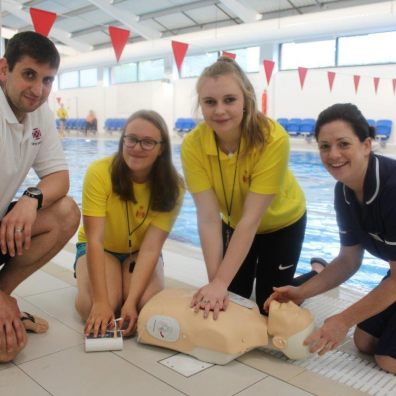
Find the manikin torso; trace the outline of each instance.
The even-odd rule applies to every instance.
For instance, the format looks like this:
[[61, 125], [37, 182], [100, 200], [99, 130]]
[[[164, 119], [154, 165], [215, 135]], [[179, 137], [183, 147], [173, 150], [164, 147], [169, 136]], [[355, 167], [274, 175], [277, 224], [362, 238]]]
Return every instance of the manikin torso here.
[[[290, 302], [286, 304], [272, 303], [270, 308], [269, 319], [260, 314], [258, 307], [249, 300], [246, 300], [251, 309], [231, 301], [226, 311], [221, 312], [217, 320], [213, 320], [212, 314], [205, 320], [201, 312], [195, 312], [190, 306], [191, 299], [195, 291], [190, 289], [178, 289], [166, 289], [157, 294], [144, 306], [139, 315], [138, 322], [138, 341], [178, 351], [193, 356], [202, 361], [219, 364], [225, 364], [252, 349], [263, 346], [273, 347], [282, 351], [287, 356], [293, 359], [305, 358], [309, 354], [307, 349], [302, 342], [313, 331], [314, 323], [312, 315], [305, 309], [301, 308]], [[273, 341], [269, 343], [269, 334]]]

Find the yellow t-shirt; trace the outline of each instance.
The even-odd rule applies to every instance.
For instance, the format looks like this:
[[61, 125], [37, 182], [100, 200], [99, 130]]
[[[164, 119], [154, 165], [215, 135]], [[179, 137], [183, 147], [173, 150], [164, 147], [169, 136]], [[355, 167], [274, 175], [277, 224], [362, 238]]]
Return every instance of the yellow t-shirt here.
[[[274, 121], [270, 119], [270, 130], [267, 144], [261, 153], [256, 149], [244, 156], [239, 156], [234, 189], [234, 193], [232, 193], [237, 154], [229, 156], [219, 150], [220, 155], [218, 159], [216, 144], [213, 130], [205, 123], [200, 124], [183, 139], [181, 154], [184, 173], [188, 189], [193, 194], [211, 189], [215, 192], [223, 219], [227, 224], [228, 220], [227, 208], [224, 195], [226, 195], [229, 208], [232, 196], [233, 200], [230, 218], [230, 224], [234, 229], [242, 216], [244, 202], [248, 192], [267, 195], [275, 194], [275, 198], [261, 220], [257, 233], [267, 233], [281, 229], [294, 223], [302, 217], [306, 210], [304, 193], [288, 167], [289, 153], [289, 142], [288, 135], [280, 125]], [[242, 138], [240, 150], [242, 152], [245, 146], [245, 142]], [[223, 176], [223, 181], [220, 173], [219, 162]]]
[[64, 107], [60, 107], [57, 111], [57, 117], [60, 119], [67, 119], [68, 115], [68, 113], [66, 109]]
[[[113, 192], [111, 178], [111, 164], [114, 157], [107, 157], [102, 159], [95, 161], [89, 166], [85, 176], [83, 188], [82, 209], [83, 215], [97, 217], [105, 217], [104, 245], [104, 249], [112, 252], [121, 253], [128, 253], [132, 250], [129, 247], [129, 233], [131, 233], [132, 249], [133, 252], [139, 250], [146, 231], [150, 224], [151, 224], [166, 232], [170, 232], [178, 214], [183, 200], [184, 190], [180, 186], [180, 192], [177, 204], [173, 210], [169, 212], [159, 212], [151, 210], [147, 212], [150, 199], [150, 195], [148, 183], [133, 183], [133, 187], [137, 203], [122, 201], [118, 195]], [[86, 237], [83, 226], [80, 226], [78, 237], [78, 242], [86, 242]], [[129, 218], [129, 231], [128, 228], [128, 216]]]

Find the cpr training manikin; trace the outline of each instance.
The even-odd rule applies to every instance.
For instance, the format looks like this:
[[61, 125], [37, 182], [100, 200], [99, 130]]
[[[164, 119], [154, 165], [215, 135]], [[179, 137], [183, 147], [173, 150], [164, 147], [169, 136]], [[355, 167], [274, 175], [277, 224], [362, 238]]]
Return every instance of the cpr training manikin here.
[[192, 356], [202, 361], [223, 365], [245, 353], [255, 348], [263, 346], [280, 350], [290, 359], [303, 359], [310, 355], [308, 349], [302, 342], [314, 329], [314, 318], [308, 310], [298, 306], [292, 302], [282, 303], [275, 301], [271, 303], [268, 318], [260, 314], [258, 307], [253, 301], [237, 296], [231, 297], [227, 310], [220, 313], [218, 319], [214, 320], [211, 314], [207, 319], [203, 319], [202, 313], [194, 311], [190, 306], [191, 299], [195, 291], [191, 289], [169, 288], [158, 293], [144, 306], [139, 315], [138, 322], [138, 342], [158, 346], [178, 351]]

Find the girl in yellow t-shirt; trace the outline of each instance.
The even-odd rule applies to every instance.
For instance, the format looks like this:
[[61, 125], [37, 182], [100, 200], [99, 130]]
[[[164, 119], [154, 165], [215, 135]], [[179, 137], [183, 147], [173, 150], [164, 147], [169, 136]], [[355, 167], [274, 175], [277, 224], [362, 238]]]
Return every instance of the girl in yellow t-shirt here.
[[125, 327], [124, 335], [129, 336], [135, 328], [138, 312], [147, 300], [163, 288], [164, 276], [161, 250], [179, 211], [184, 193], [182, 181], [171, 161], [171, 147], [168, 130], [165, 122], [159, 114], [153, 111], [142, 110], [135, 113], [127, 120], [120, 139], [118, 151], [114, 156], [95, 161], [88, 169], [84, 180], [82, 205], [83, 225], [79, 231], [75, 266], [78, 291], [76, 299], [76, 308], [82, 318], [86, 321], [85, 334], [104, 334], [108, 325], [120, 314], [120, 325]]
[[304, 236], [306, 220], [305, 196], [288, 167], [289, 151], [288, 136], [281, 126], [258, 111], [253, 86], [236, 62], [223, 56], [218, 61], [204, 70], [197, 82], [198, 102], [205, 120], [185, 137], [182, 146], [182, 160], [186, 182], [197, 207], [199, 233], [208, 274], [209, 282], [194, 295], [192, 303], [196, 310], [204, 308], [204, 316], [208, 317], [209, 311], [214, 311], [214, 318], [218, 317], [219, 311], [226, 309], [228, 301], [228, 290], [249, 298], [252, 292], [254, 280], [256, 279], [256, 300], [263, 313], [263, 303], [271, 293], [274, 286], [285, 285], [292, 281], [299, 258]]

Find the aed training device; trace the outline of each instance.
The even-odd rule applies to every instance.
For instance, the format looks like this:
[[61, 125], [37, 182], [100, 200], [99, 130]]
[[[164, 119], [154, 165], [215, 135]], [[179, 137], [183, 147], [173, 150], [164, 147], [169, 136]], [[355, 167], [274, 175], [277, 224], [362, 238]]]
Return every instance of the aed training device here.
[[116, 318], [113, 330], [109, 328], [103, 336], [100, 333], [96, 338], [91, 334], [85, 337], [85, 352], [109, 351], [122, 350], [123, 348], [123, 338], [122, 331], [117, 326], [117, 320]]

